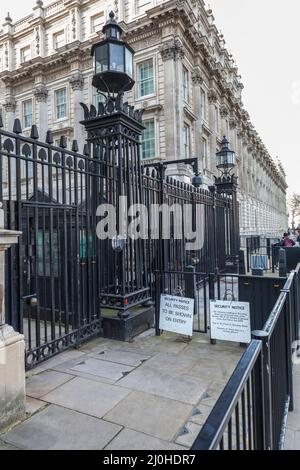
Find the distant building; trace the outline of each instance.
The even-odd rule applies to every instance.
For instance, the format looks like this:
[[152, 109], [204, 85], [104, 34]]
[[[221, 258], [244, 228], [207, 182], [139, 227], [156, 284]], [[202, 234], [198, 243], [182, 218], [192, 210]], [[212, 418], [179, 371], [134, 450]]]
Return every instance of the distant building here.
[[[14, 118], [20, 118], [25, 134], [33, 123], [39, 126], [40, 138], [44, 139], [47, 129], [51, 129], [57, 143], [63, 134], [70, 141], [76, 137], [82, 149], [85, 137], [83, 128], [79, 123], [83, 116], [79, 102], [96, 104], [101, 97], [92, 87], [92, 61], [90, 56], [91, 46], [99, 40], [99, 34], [110, 10], [114, 10], [119, 21], [126, 31], [125, 38], [135, 50], [135, 73], [136, 85], [126, 98], [137, 107], [145, 107], [144, 121], [145, 129], [142, 141], [142, 156], [145, 161], [198, 157], [206, 186], [212, 184], [216, 171], [215, 154], [225, 133], [236, 153], [238, 165], [241, 234], [243, 238], [253, 235], [279, 236], [288, 223], [286, 204], [286, 183], [283, 167], [274, 162], [250, 121], [241, 99], [242, 85], [235, 62], [224, 46], [224, 39], [216, 27], [211, 10], [206, 9], [203, 0], [58, 0], [44, 7], [42, 0], [37, 0], [32, 13], [15, 23], [7, 16], [0, 32], [0, 110], [6, 128], [11, 130]], [[185, 165], [178, 165], [169, 171], [186, 179], [190, 174]]]

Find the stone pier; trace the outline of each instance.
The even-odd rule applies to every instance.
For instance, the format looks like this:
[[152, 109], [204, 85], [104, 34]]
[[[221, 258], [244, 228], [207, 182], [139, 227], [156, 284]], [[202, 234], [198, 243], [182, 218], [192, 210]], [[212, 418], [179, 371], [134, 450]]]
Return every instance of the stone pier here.
[[[9, 249], [12, 244], [18, 243], [18, 238], [21, 232], [11, 231], [0, 228], [0, 431], [1, 431], [23, 418], [25, 413], [25, 364], [24, 360], [25, 344], [23, 335], [14, 331], [13, 327], [6, 323], [5, 298], [5, 280], [4, 276], [5, 270], [4, 264], [5, 258], [5, 251]], [[0, 217], [2, 214], [2, 209], [0, 209]]]

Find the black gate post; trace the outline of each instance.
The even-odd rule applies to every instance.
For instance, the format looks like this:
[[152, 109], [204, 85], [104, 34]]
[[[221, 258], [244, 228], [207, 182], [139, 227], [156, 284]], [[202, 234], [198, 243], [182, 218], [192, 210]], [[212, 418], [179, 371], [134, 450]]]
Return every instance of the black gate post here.
[[273, 427], [272, 396], [271, 373], [270, 345], [268, 332], [261, 330], [257, 330], [252, 332], [252, 339], [262, 340], [262, 383], [263, 393], [260, 395], [262, 400], [262, 408], [264, 416], [264, 450], [273, 450]]
[[[215, 300], [215, 274], [209, 274], [209, 300]], [[210, 342], [213, 345], [217, 344], [217, 342], [215, 339], [211, 339]], [[209, 307], [210, 309], [210, 304]]]
[[233, 272], [238, 272], [239, 253], [240, 247], [239, 224], [239, 205], [237, 199], [237, 177], [234, 175], [229, 175], [225, 174], [220, 177], [215, 177], [216, 190], [218, 194], [223, 194], [229, 196], [230, 200], [230, 255], [228, 259], [229, 265], [231, 265]]
[[219, 271], [218, 257], [218, 253], [217, 232], [217, 224], [216, 203], [216, 186], [213, 185], [209, 187], [210, 194], [211, 192], [213, 211], [213, 243], [214, 263], [214, 271], [217, 276]]
[[[185, 272], [186, 270], [185, 277], [185, 296], [188, 298], [193, 298], [194, 300], [194, 315], [198, 315], [198, 307], [196, 283], [196, 268], [193, 266], [187, 266]], [[204, 287], [205, 289], [205, 284]]]

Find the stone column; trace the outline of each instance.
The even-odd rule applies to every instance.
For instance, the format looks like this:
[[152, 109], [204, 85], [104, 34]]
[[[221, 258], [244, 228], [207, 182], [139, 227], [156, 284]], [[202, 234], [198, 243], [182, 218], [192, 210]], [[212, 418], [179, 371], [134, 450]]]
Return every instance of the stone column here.
[[45, 141], [46, 135], [48, 128], [48, 110], [47, 103], [48, 93], [47, 89], [44, 84], [40, 84], [35, 87], [34, 95], [36, 99], [37, 107], [38, 125], [39, 137], [41, 141]]
[[[25, 359], [24, 361], [25, 347], [24, 336], [14, 331], [11, 325], [6, 324], [5, 311], [5, 281], [4, 277], [5, 269], [5, 252], [13, 244], [18, 243], [18, 238], [21, 232], [6, 230], [0, 227], [0, 432], [21, 419], [25, 416]], [[3, 209], [0, 209], [1, 220], [3, 222]]]
[[6, 113], [6, 129], [11, 132], [12, 132], [14, 124], [16, 107], [16, 101], [14, 96], [9, 96], [7, 97], [6, 97], [4, 106]]
[[211, 88], [208, 93], [209, 111], [209, 125], [211, 130], [210, 147], [210, 154], [209, 169], [211, 173], [216, 174], [217, 174], [217, 172], [215, 158], [216, 153], [217, 149], [217, 136], [216, 132], [215, 111], [215, 104], [217, 101], [217, 95], [216, 91], [212, 88]]
[[199, 161], [202, 172], [204, 167], [202, 148], [202, 130], [201, 101], [201, 86], [203, 83], [203, 79], [201, 73], [200, 68], [195, 68], [195, 69], [192, 75], [193, 90], [194, 96], [194, 106], [195, 112], [197, 119], [194, 124], [195, 146], [195, 154]]
[[160, 51], [164, 65], [165, 104], [164, 109], [168, 111], [165, 114], [166, 159], [171, 160], [183, 158], [182, 150], [183, 146], [183, 114], [182, 91], [182, 64], [181, 60], [184, 56], [183, 46], [177, 37], [162, 44]]
[[76, 139], [78, 143], [80, 152], [82, 152], [86, 137], [84, 129], [80, 122], [83, 118], [82, 113], [82, 109], [80, 104], [83, 100], [82, 96], [82, 92], [84, 83], [84, 79], [82, 74], [79, 70], [71, 76], [69, 80], [71, 87], [72, 91], [73, 119], [74, 139]]

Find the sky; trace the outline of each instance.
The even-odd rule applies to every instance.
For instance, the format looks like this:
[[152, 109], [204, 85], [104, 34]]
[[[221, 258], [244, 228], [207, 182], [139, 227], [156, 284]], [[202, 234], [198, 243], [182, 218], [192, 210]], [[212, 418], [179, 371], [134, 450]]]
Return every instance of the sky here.
[[[289, 193], [300, 192], [300, 124], [300, 62], [299, 58], [300, 36], [299, 20], [300, 16], [300, 0], [228, 0], [206, 0], [207, 5], [212, 8], [218, 29], [222, 31], [226, 42], [226, 46], [235, 59], [245, 87], [243, 91], [243, 100], [245, 107], [250, 114], [251, 120], [273, 158], [279, 157], [286, 169]], [[35, 5], [35, 0], [15, 0], [6, 8], [4, 0], [0, 0], [0, 19], [2, 24], [8, 8], [14, 22], [32, 12], [31, 8]], [[52, 2], [44, 1], [45, 5]]]

